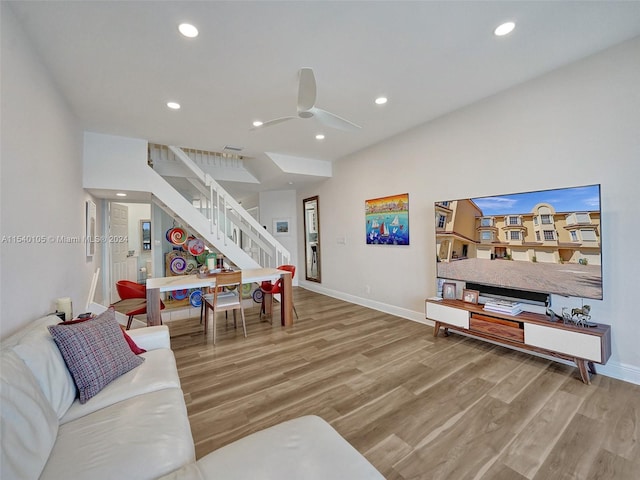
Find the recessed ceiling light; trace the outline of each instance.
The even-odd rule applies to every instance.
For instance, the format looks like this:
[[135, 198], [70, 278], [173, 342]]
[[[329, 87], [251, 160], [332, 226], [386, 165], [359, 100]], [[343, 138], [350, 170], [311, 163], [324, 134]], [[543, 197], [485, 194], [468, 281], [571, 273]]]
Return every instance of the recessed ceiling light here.
[[289, 181], [288, 183], [289, 185], [293, 185], [295, 183], [293, 181]]
[[382, 96], [375, 99], [375, 103], [378, 105], [382, 105], [387, 103], [388, 99], [385, 97]]
[[116, 196], [121, 197], [126, 197], [127, 195], [127, 194], [122, 192], [118, 192], [117, 194], [116, 192]]
[[181, 23], [178, 28], [181, 34], [186, 37], [190, 38], [194, 38], [198, 36], [198, 31], [196, 27], [191, 24], [185, 23]]
[[168, 108], [172, 109], [177, 110], [181, 108], [180, 104], [176, 102], [169, 102], [166, 104]]
[[497, 27], [494, 31], [495, 36], [504, 36], [510, 33], [514, 30], [515, 26], [515, 22], [505, 22]]
[[318, 134], [314, 137], [318, 140], [322, 140], [325, 139], [325, 135], [323, 134]]
[[255, 127], [259, 127], [263, 125], [263, 122], [258, 120], [257, 120], [253, 122], [253, 126]]

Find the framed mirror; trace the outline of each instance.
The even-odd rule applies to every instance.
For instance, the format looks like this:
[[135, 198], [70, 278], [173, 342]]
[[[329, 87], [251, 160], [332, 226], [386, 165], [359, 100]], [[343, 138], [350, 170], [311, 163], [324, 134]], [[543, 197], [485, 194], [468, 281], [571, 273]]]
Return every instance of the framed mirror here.
[[140, 220], [141, 237], [141, 247], [142, 251], [151, 251], [151, 221], [146, 219], [144, 220]]
[[320, 252], [320, 236], [319, 205], [319, 196], [313, 196], [303, 200], [304, 235], [305, 239], [305, 276], [306, 280], [321, 283]]

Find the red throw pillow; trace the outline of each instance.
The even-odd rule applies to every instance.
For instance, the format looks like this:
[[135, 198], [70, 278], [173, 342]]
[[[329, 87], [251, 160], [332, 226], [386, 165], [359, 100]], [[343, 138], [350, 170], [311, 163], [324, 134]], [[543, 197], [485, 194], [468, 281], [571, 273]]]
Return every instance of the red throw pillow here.
[[120, 325], [122, 330], [123, 335], [129, 346], [132, 352], [137, 355], [141, 354], [146, 352], [146, 350], [138, 346], [137, 345], [131, 337], [126, 333], [124, 325]]

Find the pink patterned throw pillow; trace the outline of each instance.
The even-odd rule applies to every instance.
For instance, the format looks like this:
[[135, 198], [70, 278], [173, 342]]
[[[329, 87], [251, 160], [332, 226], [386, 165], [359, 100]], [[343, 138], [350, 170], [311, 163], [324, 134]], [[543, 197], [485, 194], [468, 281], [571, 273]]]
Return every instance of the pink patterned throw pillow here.
[[120, 376], [138, 366], [144, 361], [143, 357], [136, 356], [131, 350], [123, 335], [119, 324], [115, 318], [115, 311], [111, 308], [90, 321], [68, 324], [53, 325], [48, 328], [64, 359], [78, 389], [80, 403], [84, 403], [101, 391], [108, 384]]

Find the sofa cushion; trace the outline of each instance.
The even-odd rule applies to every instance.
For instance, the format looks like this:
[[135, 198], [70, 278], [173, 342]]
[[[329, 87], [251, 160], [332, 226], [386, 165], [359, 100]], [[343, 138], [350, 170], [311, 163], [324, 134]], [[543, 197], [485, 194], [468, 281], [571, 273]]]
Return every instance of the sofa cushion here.
[[61, 353], [78, 389], [80, 403], [84, 403], [94, 396], [113, 380], [141, 364], [144, 360], [132, 352], [124, 338], [119, 325], [115, 318], [115, 311], [111, 308], [91, 320], [73, 324], [64, 324], [49, 326], [48, 328]]
[[76, 480], [155, 479], [195, 460], [194, 447], [182, 390], [174, 387], [130, 398], [60, 426], [57, 439], [40, 480], [50, 480], [71, 479]]
[[167, 388], [180, 388], [180, 382], [173, 352], [169, 349], [160, 349], [147, 352], [141, 355], [145, 360], [143, 364], [114, 380], [88, 402], [81, 404], [77, 398], [60, 422], [62, 424], [69, 422], [105, 407], [139, 395]]
[[148, 351], [156, 349], [170, 349], [171, 347], [169, 331], [167, 325], [159, 325], [155, 326], [145, 327], [126, 331], [129, 336], [138, 346], [147, 350]]
[[58, 323], [60, 317], [50, 316], [35, 327], [29, 329], [27, 334], [20, 339], [14, 350], [29, 368], [35, 377], [41, 389], [59, 418], [63, 416], [76, 398], [77, 392], [75, 384], [60, 352], [46, 326]]
[[201, 479], [205, 480], [288, 479], [322, 480], [333, 479], [366, 480], [384, 480], [383, 476], [352, 446], [334, 429], [318, 416], [305, 416], [293, 420], [287, 421], [250, 435], [225, 446], [203, 457], [197, 462], [198, 472], [194, 471], [193, 466], [188, 466], [167, 476], [163, 480], [177, 479], [184, 480]]
[[0, 440], [1, 449], [0, 466], [0, 479], [38, 479], [56, 439], [58, 428], [58, 418], [34, 377], [23, 361], [13, 351], [3, 351], [0, 355], [0, 405], [0, 423], [1, 427]]

